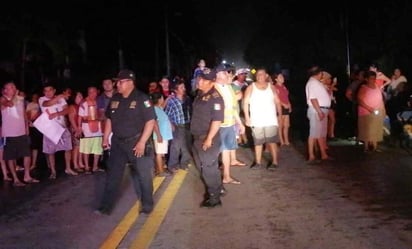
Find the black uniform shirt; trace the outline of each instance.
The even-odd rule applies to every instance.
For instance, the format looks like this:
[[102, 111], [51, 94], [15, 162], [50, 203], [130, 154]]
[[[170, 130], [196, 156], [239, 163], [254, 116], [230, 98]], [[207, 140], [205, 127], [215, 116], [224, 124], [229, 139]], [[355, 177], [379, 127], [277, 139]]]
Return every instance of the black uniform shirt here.
[[216, 89], [214, 87], [206, 93], [200, 93], [195, 99], [193, 103], [193, 113], [191, 123], [191, 133], [194, 135], [205, 135], [209, 132], [210, 123], [213, 121], [224, 121], [224, 103], [223, 99]]
[[142, 92], [136, 89], [134, 89], [126, 99], [120, 93], [116, 93], [112, 98], [106, 111], [107, 118], [111, 120], [112, 125], [112, 129], [113, 135], [119, 138], [129, 138], [142, 133], [145, 123], [148, 121], [156, 118], [154, 108], [148, 96]]

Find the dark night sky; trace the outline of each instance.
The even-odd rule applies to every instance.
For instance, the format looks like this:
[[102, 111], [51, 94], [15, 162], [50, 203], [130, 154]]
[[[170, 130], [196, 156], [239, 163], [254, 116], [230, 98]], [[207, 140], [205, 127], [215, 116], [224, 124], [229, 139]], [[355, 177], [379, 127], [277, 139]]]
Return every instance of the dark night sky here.
[[[323, 49], [335, 49], [334, 43], [344, 44], [343, 17], [346, 13], [350, 21], [349, 29], [354, 60], [370, 54], [377, 54], [375, 59], [379, 59], [379, 54], [383, 54], [389, 45], [379, 47], [380, 40], [391, 40], [393, 46], [406, 47], [406, 37], [410, 37], [410, 31], [405, 32], [402, 27], [390, 25], [401, 23], [408, 27], [411, 5], [406, 1], [393, 1], [389, 3], [348, 1], [326, 5], [315, 1], [305, 2], [296, 0], [284, 1], [267, 1], [259, 0], [244, 2], [230, 0], [222, 1], [206, 1], [192, 0], [176, 3], [168, 1], [156, 0], [144, 2], [140, 1], [121, 0], [106, 2], [74, 1], [52, 2], [47, 5], [35, 1], [24, 3], [17, 1], [10, 2], [10, 8], [2, 8], [0, 18], [0, 31], [3, 38], [0, 42], [0, 60], [15, 60], [19, 50], [23, 34], [29, 34], [33, 41], [43, 40], [50, 51], [70, 51], [73, 64], [80, 49], [74, 45], [79, 37], [79, 30], [83, 30], [87, 44], [88, 59], [101, 71], [109, 71], [117, 68], [117, 49], [122, 46], [125, 55], [126, 65], [151, 77], [165, 74], [165, 25], [164, 12], [167, 5], [169, 35], [173, 65], [180, 64], [179, 71], [190, 72], [199, 58], [206, 58], [208, 64], [214, 64], [223, 58], [242, 66], [245, 50], [267, 64], [279, 60], [293, 64], [302, 60], [297, 53], [316, 59]], [[319, 38], [330, 40], [331, 47], [320, 46], [317, 52], [307, 54], [308, 50], [313, 50]], [[335, 50], [337, 61], [342, 64], [346, 56], [345, 49]], [[32, 44], [30, 50], [41, 50], [44, 45]], [[378, 43], [372, 48], [363, 48], [369, 42]], [[250, 57], [248, 62], [260, 60]], [[374, 30], [382, 30], [381, 34]]]

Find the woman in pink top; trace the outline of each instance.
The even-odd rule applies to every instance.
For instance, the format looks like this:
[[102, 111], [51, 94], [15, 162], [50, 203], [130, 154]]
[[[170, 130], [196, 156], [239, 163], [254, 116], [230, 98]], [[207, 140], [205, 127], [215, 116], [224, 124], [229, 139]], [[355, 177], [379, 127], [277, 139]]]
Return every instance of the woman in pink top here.
[[376, 72], [368, 71], [365, 75], [366, 84], [362, 85], [359, 90], [358, 95], [358, 139], [364, 142], [364, 151], [366, 152], [370, 150], [378, 152], [381, 151], [377, 149], [378, 142], [383, 141], [383, 124], [385, 115], [386, 115], [383, 98], [381, 90], [376, 84]]
[[279, 121], [279, 137], [281, 145], [290, 145], [289, 138], [290, 116], [291, 110], [292, 112], [292, 107], [289, 98], [289, 92], [287, 88], [284, 84], [285, 80], [283, 75], [284, 74], [280, 73], [272, 76], [272, 79], [275, 84], [274, 87], [275, 85], [276, 92], [280, 100], [282, 112], [278, 121]]
[[369, 70], [375, 72], [376, 74], [376, 80], [375, 84], [379, 87], [379, 89], [383, 90], [384, 87], [391, 83], [391, 81], [385, 74], [380, 71], [379, 71], [378, 67], [374, 64], [373, 64], [369, 66]]

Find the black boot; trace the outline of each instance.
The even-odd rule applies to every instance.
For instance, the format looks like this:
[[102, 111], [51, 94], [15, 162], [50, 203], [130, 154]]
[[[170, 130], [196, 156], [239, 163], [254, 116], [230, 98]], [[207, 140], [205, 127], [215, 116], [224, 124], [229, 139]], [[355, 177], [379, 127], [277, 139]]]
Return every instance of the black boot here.
[[219, 194], [210, 194], [208, 198], [203, 201], [200, 206], [203, 207], [208, 208], [212, 208], [223, 205], [219, 197]]

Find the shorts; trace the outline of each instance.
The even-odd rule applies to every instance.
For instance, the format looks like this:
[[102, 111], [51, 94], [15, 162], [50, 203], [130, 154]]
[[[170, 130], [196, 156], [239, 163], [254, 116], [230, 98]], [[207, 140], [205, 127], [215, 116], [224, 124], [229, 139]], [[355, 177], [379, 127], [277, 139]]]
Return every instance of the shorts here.
[[5, 138], [6, 142], [4, 149], [3, 159], [6, 160], [16, 160], [25, 157], [31, 157], [30, 142], [28, 135], [21, 135], [23, 136], [13, 137], [7, 137]]
[[158, 154], [167, 154], [168, 152], [168, 140], [164, 140], [160, 143], [155, 140], [154, 141], [155, 153]]
[[228, 150], [234, 150], [238, 148], [237, 140], [236, 135], [235, 125], [228, 127], [221, 127], [219, 130], [219, 134], [221, 141], [221, 145], [220, 149], [221, 151]]
[[65, 129], [58, 143], [59, 144], [54, 144], [54, 142], [46, 137], [47, 136], [43, 136], [43, 153], [48, 154], [53, 154], [57, 152], [58, 151], [68, 151], [72, 150], [72, 147], [71, 134], [68, 129]]
[[285, 109], [282, 105], [281, 110], [282, 113], [280, 114], [285, 115], [289, 115], [290, 113], [290, 109], [286, 108]]
[[321, 138], [325, 137], [326, 139], [327, 131], [327, 123], [328, 119], [327, 117], [328, 113], [328, 109], [322, 109], [322, 111], [325, 115], [325, 118], [321, 121], [319, 120], [319, 116], [314, 108], [309, 107], [307, 112], [307, 116], [309, 120], [310, 126], [309, 137], [312, 138]]
[[91, 137], [87, 138], [81, 138], [80, 141], [79, 149], [80, 153], [86, 154], [101, 155], [103, 154], [102, 139], [102, 137]]
[[276, 126], [266, 126], [264, 127], [253, 127], [252, 130], [252, 135], [254, 140], [254, 144], [257, 145], [262, 145], [265, 143], [276, 143], [278, 139], [277, 133], [278, 131], [278, 127]]

